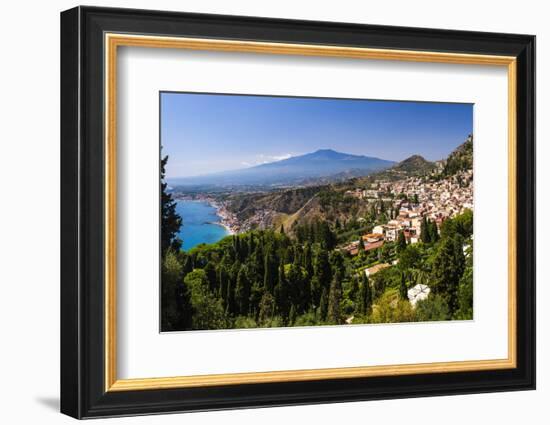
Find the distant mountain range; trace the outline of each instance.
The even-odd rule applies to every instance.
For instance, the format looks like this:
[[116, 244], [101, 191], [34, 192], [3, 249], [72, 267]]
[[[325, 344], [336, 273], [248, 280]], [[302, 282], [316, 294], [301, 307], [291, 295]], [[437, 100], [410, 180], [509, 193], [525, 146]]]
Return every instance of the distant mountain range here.
[[173, 186], [226, 186], [255, 185], [272, 186], [294, 184], [311, 181], [313, 179], [326, 179], [332, 176], [339, 180], [342, 176], [352, 177], [364, 175], [390, 168], [395, 165], [396, 162], [367, 156], [348, 154], [339, 152], [329, 149], [322, 149], [314, 152], [274, 162], [259, 165], [243, 169], [215, 173], [199, 176], [168, 179], [169, 184]]
[[[430, 176], [434, 179], [439, 179], [454, 175], [456, 172], [472, 168], [473, 152], [473, 140], [471, 135], [466, 141], [455, 149], [447, 158], [432, 162], [419, 155], [413, 155], [383, 170], [354, 178], [334, 180], [327, 184], [321, 179], [317, 180], [319, 184], [303, 185], [306, 187], [278, 188], [274, 190], [244, 192], [237, 190], [225, 199], [229, 204], [229, 209], [241, 223], [247, 223], [252, 227], [279, 229], [283, 225], [285, 231], [292, 232], [293, 226], [300, 224], [306, 224], [316, 220], [345, 223], [354, 216], [357, 217], [367, 215], [373, 206], [368, 202], [345, 196], [345, 191], [365, 188], [378, 181], [396, 181], [412, 177], [426, 177]], [[344, 155], [333, 151], [329, 153], [321, 153], [320, 156]], [[334, 174], [343, 177], [345, 173]]]

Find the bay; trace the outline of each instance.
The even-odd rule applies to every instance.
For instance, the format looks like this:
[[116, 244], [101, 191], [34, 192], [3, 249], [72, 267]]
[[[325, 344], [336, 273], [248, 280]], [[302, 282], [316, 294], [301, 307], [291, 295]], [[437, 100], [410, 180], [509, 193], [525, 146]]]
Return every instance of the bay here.
[[204, 201], [182, 200], [177, 200], [176, 211], [181, 217], [183, 222], [178, 235], [183, 241], [183, 250], [187, 251], [202, 243], [215, 243], [230, 234], [226, 228], [220, 224], [220, 218], [217, 214], [216, 208]]

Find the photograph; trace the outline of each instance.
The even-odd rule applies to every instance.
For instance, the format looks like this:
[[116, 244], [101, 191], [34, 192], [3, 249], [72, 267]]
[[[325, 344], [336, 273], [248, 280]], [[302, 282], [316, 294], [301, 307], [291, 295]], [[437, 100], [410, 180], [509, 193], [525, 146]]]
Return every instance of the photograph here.
[[161, 332], [177, 331], [292, 327], [462, 320], [473, 320], [473, 222], [474, 198], [473, 151], [473, 104], [175, 92], [160, 92]]

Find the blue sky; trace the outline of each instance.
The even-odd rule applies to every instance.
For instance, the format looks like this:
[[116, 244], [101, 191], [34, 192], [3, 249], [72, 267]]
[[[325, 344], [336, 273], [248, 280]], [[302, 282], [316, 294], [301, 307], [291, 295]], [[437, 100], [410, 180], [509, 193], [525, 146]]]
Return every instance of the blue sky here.
[[341, 152], [371, 156], [390, 160], [399, 161], [417, 153], [429, 160], [443, 159], [473, 132], [473, 105], [465, 104], [356, 100], [231, 95], [176, 93], [162, 92], [161, 97], [161, 133], [162, 155], [169, 155], [166, 173], [168, 178], [190, 176], [243, 168], [328, 148]]

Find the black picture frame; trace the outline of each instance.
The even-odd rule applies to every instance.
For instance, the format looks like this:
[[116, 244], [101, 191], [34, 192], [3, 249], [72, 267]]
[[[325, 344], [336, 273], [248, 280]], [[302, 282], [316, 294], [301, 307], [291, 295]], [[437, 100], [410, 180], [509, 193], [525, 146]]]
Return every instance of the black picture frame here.
[[[535, 389], [535, 37], [530, 35], [504, 34], [260, 18], [90, 7], [77, 7], [61, 13], [61, 413], [80, 418], [305, 404]], [[104, 291], [104, 145], [104, 32], [130, 33], [305, 44], [513, 56], [517, 59], [517, 367], [512, 369], [288, 382], [115, 392], [105, 392]]]

